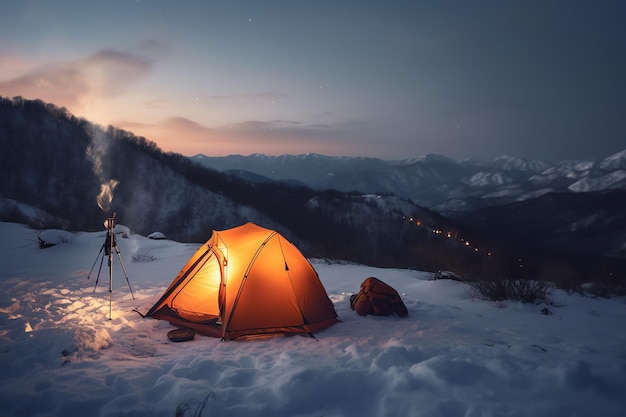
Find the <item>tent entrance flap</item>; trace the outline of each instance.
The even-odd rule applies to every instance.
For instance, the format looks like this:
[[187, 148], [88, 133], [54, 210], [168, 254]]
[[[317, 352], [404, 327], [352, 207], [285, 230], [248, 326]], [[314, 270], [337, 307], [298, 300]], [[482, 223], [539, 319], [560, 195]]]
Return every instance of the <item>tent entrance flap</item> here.
[[216, 256], [210, 256], [202, 266], [184, 283], [179, 290], [174, 293], [169, 304], [172, 310], [178, 311], [181, 317], [191, 320], [205, 320], [205, 317], [219, 317], [219, 291], [221, 283], [221, 266], [219, 261]]

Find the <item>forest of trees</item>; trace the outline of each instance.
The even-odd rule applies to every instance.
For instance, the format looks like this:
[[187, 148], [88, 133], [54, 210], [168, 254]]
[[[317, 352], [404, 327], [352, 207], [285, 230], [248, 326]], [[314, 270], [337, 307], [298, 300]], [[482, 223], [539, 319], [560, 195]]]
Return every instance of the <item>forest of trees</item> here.
[[[65, 109], [41, 101], [16, 98], [0, 98], [0, 197], [16, 200], [40, 209], [47, 214], [41, 227], [60, 227], [78, 230], [99, 230], [106, 215], [95, 202], [101, 186], [112, 178], [120, 182], [115, 189], [110, 211], [116, 212], [120, 221], [138, 233], [146, 234], [159, 230], [174, 239], [186, 241], [202, 241], [208, 238], [212, 229], [224, 229], [251, 221], [279, 230], [304, 249], [317, 256], [363, 261], [372, 264], [401, 264], [406, 266], [415, 262], [406, 252], [406, 242], [416, 239], [420, 233], [400, 220], [405, 213], [384, 211], [358, 195], [331, 191], [314, 191], [308, 188], [280, 183], [253, 183], [197, 165], [182, 155], [162, 152], [154, 143], [131, 133], [111, 126], [105, 128], [75, 117]], [[2, 220], [11, 220], [7, 212]], [[308, 204], [315, 197], [316, 205]]]

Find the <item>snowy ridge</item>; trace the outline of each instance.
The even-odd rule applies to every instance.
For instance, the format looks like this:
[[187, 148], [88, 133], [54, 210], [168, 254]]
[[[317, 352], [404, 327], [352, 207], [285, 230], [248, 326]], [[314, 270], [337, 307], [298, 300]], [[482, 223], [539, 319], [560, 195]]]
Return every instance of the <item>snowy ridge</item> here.
[[599, 191], [614, 188], [626, 188], [626, 170], [618, 170], [599, 177], [584, 176], [585, 177], [572, 184], [568, 188], [569, 190], [575, 192], [582, 192]]
[[471, 187], [499, 186], [506, 184], [509, 184], [513, 182], [512, 178], [501, 172], [479, 172], [467, 180], [462, 181]]
[[[626, 181], [623, 177], [626, 166], [626, 149], [599, 161], [564, 161], [556, 163], [520, 158], [504, 155], [487, 161], [474, 158], [458, 161], [439, 155], [427, 155], [399, 161], [385, 161], [367, 158], [333, 157], [316, 154], [286, 155], [271, 157], [261, 155], [217, 157], [195, 156], [194, 160], [204, 165], [220, 170], [239, 168], [248, 170], [275, 180], [289, 179], [299, 181], [315, 189], [335, 189], [341, 191], [359, 191], [365, 193], [392, 193], [412, 200], [418, 204], [438, 211], [443, 214], [461, 209], [477, 209], [473, 202], [481, 200], [481, 206], [519, 201], [550, 189], [556, 192], [583, 192], [626, 188]], [[458, 205], [459, 200], [464, 200], [462, 204]]]
[[[559, 417], [581, 415], [622, 416], [626, 401], [622, 393], [626, 391], [625, 299], [597, 299], [555, 292], [554, 298], [561, 307], [509, 303], [506, 309], [471, 298], [464, 283], [447, 280], [432, 281], [430, 274], [412, 270], [383, 269], [311, 259], [342, 321], [312, 338], [295, 336], [244, 342], [225, 342], [197, 335], [193, 342], [170, 343], [165, 334], [173, 328], [166, 322], [142, 318], [131, 309], [149, 303], [161, 294], [198, 246], [131, 235], [118, 241], [137, 300], [132, 300], [118, 264], [114, 262], [113, 319], [108, 321], [108, 294], [103, 276], [94, 293], [94, 276], [87, 280], [88, 271], [104, 238], [104, 232], [77, 233], [74, 240], [42, 250], [36, 244], [37, 232], [16, 224], [0, 223], [2, 267], [0, 274], [0, 364], [2, 368], [0, 402], [3, 416], [47, 415], [66, 416], [174, 416], [179, 405], [195, 409], [204, 402], [203, 416], [332, 416], [336, 417], [525, 415]], [[376, 276], [397, 288], [409, 310], [408, 318], [359, 316], [349, 307], [349, 297], [367, 276]], [[540, 314], [545, 307], [552, 315]]]
[[551, 164], [543, 161], [535, 160], [531, 160], [504, 155], [496, 158], [489, 163], [488, 166], [497, 168], [508, 171], [526, 171], [540, 173], [550, 168]]
[[617, 169], [626, 169], [626, 150], [617, 153], [604, 159], [604, 160], [599, 163], [599, 167], [606, 170]]

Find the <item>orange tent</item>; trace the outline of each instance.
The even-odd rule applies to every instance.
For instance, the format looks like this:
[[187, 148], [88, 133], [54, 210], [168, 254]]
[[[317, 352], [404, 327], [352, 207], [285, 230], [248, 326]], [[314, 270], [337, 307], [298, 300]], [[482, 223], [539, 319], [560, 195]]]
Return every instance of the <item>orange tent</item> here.
[[173, 281], [158, 302], [147, 312], [145, 316], [169, 321], [173, 324], [194, 329], [203, 334], [230, 339], [253, 335], [299, 333], [309, 334], [330, 326], [338, 321], [336, 312], [315, 270], [297, 248], [276, 231], [266, 229], [252, 223], [222, 231], [213, 231], [211, 238], [197, 250]]

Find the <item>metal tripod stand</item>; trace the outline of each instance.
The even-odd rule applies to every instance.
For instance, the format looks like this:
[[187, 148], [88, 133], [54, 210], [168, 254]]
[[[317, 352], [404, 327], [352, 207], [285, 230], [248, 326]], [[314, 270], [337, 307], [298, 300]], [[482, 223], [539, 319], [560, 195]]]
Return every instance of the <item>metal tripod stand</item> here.
[[129, 288], [133, 301], [135, 299], [129, 279], [121, 256], [121, 251], [117, 245], [114, 230], [115, 218], [116, 214], [114, 213], [113, 215], [105, 220], [104, 224], [107, 229], [107, 236], [104, 243], [101, 247], [99, 252], [92, 266], [88, 276], [89, 280], [97, 261], [100, 257], [100, 264], [94, 288], [94, 293], [95, 293], [98, 283], [105, 255], [108, 257], [109, 277], [109, 320], [112, 320], [112, 299], [113, 277], [113, 254], [114, 250], [117, 255]]

